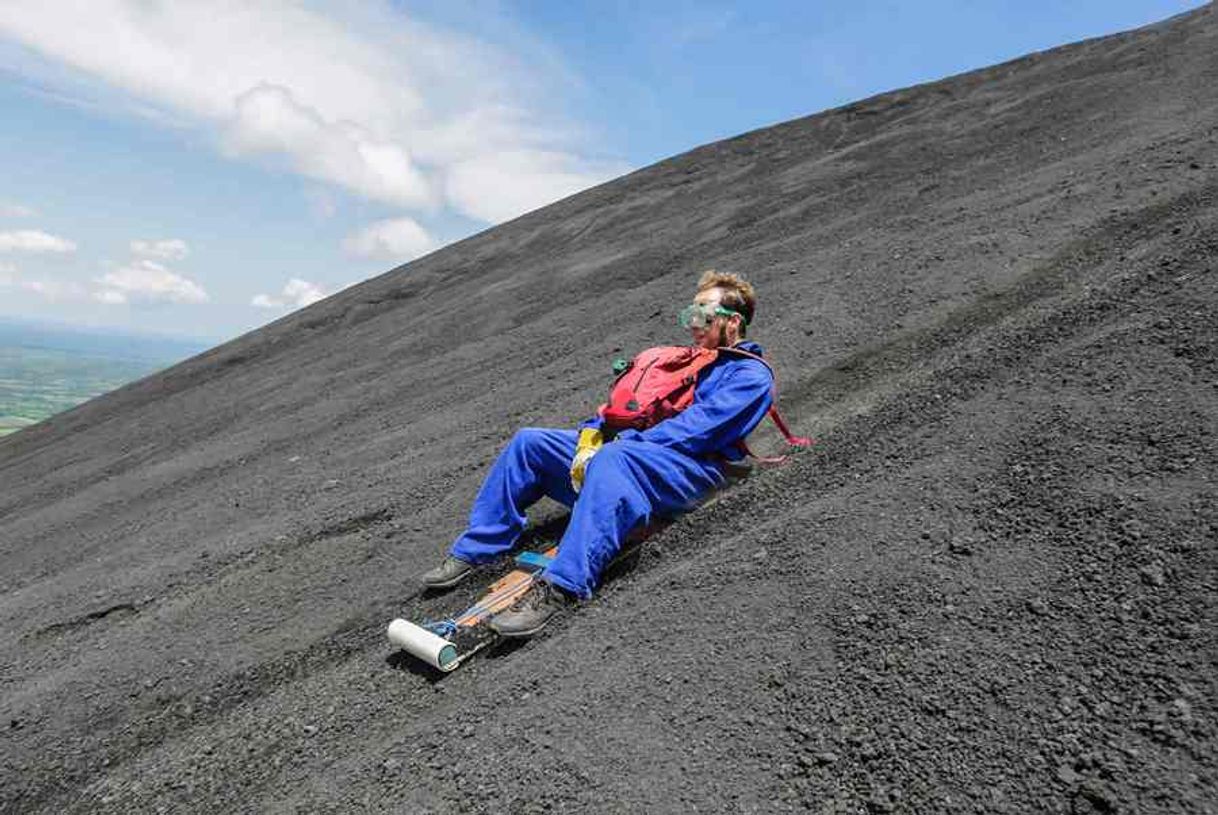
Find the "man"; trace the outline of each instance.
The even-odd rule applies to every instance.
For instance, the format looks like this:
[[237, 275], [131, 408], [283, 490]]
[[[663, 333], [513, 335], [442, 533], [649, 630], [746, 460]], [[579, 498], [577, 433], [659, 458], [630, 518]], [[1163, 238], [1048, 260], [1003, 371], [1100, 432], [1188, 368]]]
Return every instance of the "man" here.
[[[435, 589], [453, 586], [479, 565], [511, 550], [526, 526], [525, 510], [544, 494], [573, 509], [556, 557], [540, 574], [533, 589], [518, 605], [492, 619], [491, 627], [504, 637], [528, 637], [540, 630], [556, 613], [577, 600], [590, 598], [604, 570], [620, 550], [629, 532], [659, 516], [671, 516], [694, 507], [707, 493], [725, 482], [724, 463], [744, 457], [737, 446], [766, 415], [772, 404], [773, 376], [766, 364], [741, 355], [723, 354], [699, 372], [692, 404], [683, 411], [644, 430], [625, 429], [613, 434], [599, 415], [582, 423], [579, 431], [528, 427], [517, 432], [490, 470], [472, 508], [468, 527], [456, 540], [443, 564], [423, 575], [424, 584]], [[681, 311], [680, 323], [689, 329], [693, 345], [708, 349], [732, 347], [760, 356], [761, 346], [743, 339], [755, 313], [756, 297], [752, 286], [736, 275], [708, 271], [701, 276], [694, 302]]]

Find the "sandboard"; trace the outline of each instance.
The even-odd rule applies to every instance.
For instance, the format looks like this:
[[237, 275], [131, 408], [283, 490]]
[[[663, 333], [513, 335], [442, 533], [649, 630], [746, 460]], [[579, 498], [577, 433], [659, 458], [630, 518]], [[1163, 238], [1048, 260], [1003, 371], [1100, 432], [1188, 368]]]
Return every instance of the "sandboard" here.
[[[558, 546], [554, 545], [539, 551], [524, 551], [515, 556], [516, 568], [492, 583], [473, 605], [459, 614], [447, 619], [417, 623], [401, 618], [394, 619], [387, 627], [389, 641], [419, 660], [442, 672], [451, 672], [475, 654], [496, 642], [500, 637], [487, 625], [493, 616], [510, 608], [529, 591], [540, 573], [558, 553]], [[636, 530], [629, 535], [625, 544], [610, 566], [633, 554], [644, 540], [669, 522], [663, 521]]]

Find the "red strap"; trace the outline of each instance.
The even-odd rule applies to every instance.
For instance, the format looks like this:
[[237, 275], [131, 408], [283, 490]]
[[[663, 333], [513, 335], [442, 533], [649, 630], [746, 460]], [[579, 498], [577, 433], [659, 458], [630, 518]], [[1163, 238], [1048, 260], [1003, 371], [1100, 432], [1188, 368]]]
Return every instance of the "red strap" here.
[[[811, 438], [794, 436], [779, 413], [775, 404], [769, 409], [768, 414], [775, 424], [789, 445], [795, 447], [807, 447], [815, 442]], [[770, 363], [760, 356], [737, 348], [724, 346], [717, 349], [759, 361], [769, 369], [775, 380], [773, 391], [775, 402], [777, 398], [777, 389], [776, 376]], [[784, 455], [769, 457], [760, 457], [752, 453], [745, 442], [741, 440], [738, 444], [739, 449], [749, 457], [766, 464], [780, 464], [785, 462], [789, 456]]]
[[785, 438], [789, 444], [793, 446], [806, 447], [812, 444], [813, 440], [808, 437], [798, 437], [793, 435], [780, 415], [776, 406], [769, 410], [769, 415]]
[[[776, 408], [772, 407], [768, 413], [790, 446], [796, 447], [807, 447], [816, 442], [812, 439], [807, 437], [798, 437], [791, 434], [784, 421], [779, 414]], [[764, 464], [781, 464], [787, 461], [790, 455], [783, 455], [768, 457], [757, 456], [750, 450], [745, 441], [741, 440], [736, 445], [746, 456]]]

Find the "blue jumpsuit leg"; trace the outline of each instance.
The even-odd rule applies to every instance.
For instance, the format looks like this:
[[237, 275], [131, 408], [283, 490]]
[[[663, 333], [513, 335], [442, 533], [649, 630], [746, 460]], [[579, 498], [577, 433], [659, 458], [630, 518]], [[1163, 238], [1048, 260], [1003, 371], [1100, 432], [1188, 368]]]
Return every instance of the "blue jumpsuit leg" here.
[[544, 494], [569, 507], [575, 503], [576, 497], [569, 480], [570, 466], [576, 451], [578, 431], [541, 428], [523, 428], [517, 432], [501, 453], [488, 473], [472, 507], [468, 527], [453, 543], [450, 554], [471, 563], [486, 562], [511, 549], [523, 531], [527, 520], [525, 510]]
[[584, 484], [573, 507], [569, 524], [560, 543], [558, 557], [541, 573], [544, 579], [584, 599], [591, 598], [604, 570], [620, 550], [630, 531], [658, 516], [671, 516], [690, 510], [712, 489], [722, 484], [725, 479], [717, 465], [690, 457], [664, 446], [640, 440], [623, 440], [605, 445], [588, 463]]

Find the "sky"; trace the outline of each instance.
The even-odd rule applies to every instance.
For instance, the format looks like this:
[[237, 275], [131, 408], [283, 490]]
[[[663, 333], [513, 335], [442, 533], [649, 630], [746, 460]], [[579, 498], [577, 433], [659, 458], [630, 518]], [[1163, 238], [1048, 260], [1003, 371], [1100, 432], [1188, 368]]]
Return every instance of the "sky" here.
[[699, 145], [837, 106], [871, 95], [964, 72], [1069, 42], [1135, 28], [1202, 5], [1198, 0], [1035, 0], [787, 2], [417, 0], [314, 3], [283, 0], [180, 2], [145, 0], [0, 0], [0, 317], [219, 341], [232, 338], [342, 289], [541, 206]]

